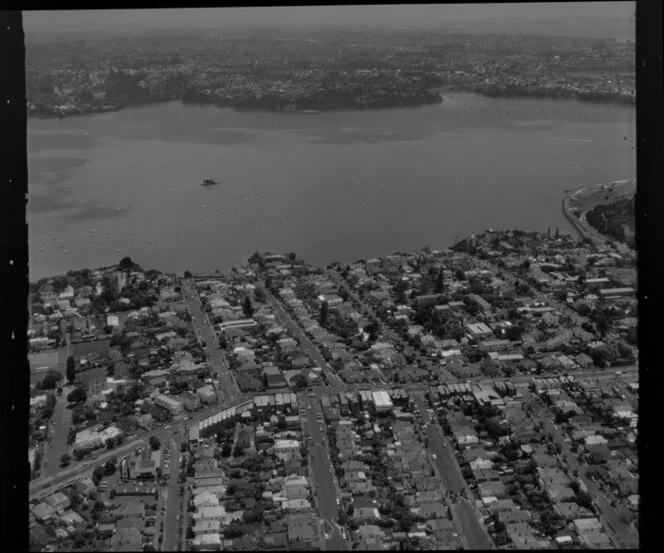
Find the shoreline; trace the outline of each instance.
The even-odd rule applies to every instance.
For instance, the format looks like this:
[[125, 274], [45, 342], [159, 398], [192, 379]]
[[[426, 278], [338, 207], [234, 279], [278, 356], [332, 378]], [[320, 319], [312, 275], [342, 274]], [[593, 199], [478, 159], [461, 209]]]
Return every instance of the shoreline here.
[[[116, 112], [128, 109], [178, 102], [185, 105], [213, 106], [224, 109], [231, 109], [235, 111], [277, 113], [289, 115], [309, 115], [330, 113], [342, 111], [373, 111], [437, 105], [445, 103], [445, 97], [439, 93], [441, 101], [435, 103], [425, 102], [409, 105], [401, 105], [374, 107], [355, 107], [351, 106], [338, 108], [310, 108], [292, 111], [262, 108], [248, 108], [228, 106], [218, 106], [214, 101], [204, 102], [190, 102], [175, 98], [136, 103], [120, 106], [107, 106], [106, 109], [96, 108], [83, 111], [79, 108], [69, 113], [61, 114], [56, 113], [38, 114], [28, 113], [28, 119], [41, 119], [45, 120], [87, 116]], [[622, 101], [584, 98], [576, 95], [564, 96], [553, 94], [548, 95], [532, 94], [509, 94], [487, 93], [481, 90], [467, 90], [446, 90], [445, 94], [475, 94], [485, 98], [494, 98], [548, 100], [565, 100], [597, 105], [611, 105], [619, 107], [635, 107], [633, 103]]]
[[605, 181], [589, 185], [584, 185], [578, 188], [565, 191], [562, 200], [562, 210], [565, 217], [577, 231], [581, 237], [590, 239], [597, 245], [604, 245], [612, 241], [597, 231], [586, 222], [584, 217], [585, 211], [581, 212], [578, 217], [570, 206], [570, 201], [575, 198], [580, 194], [589, 190], [600, 189], [605, 186], [618, 185], [634, 182], [637, 179], [621, 179], [617, 180]]

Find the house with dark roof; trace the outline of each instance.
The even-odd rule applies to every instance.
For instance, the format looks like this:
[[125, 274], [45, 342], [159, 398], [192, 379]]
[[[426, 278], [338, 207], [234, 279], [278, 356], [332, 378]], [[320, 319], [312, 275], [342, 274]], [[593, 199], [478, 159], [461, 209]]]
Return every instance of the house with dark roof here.
[[264, 381], [268, 389], [274, 389], [287, 387], [288, 385], [280, 369], [277, 367], [270, 366], [263, 369], [263, 375]]

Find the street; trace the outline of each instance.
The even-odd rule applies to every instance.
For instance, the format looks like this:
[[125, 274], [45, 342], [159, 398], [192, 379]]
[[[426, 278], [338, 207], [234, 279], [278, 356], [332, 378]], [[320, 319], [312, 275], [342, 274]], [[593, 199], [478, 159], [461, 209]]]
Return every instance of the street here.
[[67, 444], [67, 439], [71, 422], [71, 409], [67, 409], [67, 402], [66, 397], [71, 388], [63, 388], [62, 395], [56, 397], [56, 403], [50, 425], [53, 431], [49, 434], [48, 444], [46, 449], [45, 466], [43, 472], [44, 476], [56, 476], [61, 469], [60, 464], [61, 455], [69, 453], [69, 447]]
[[609, 501], [600, 491], [596, 483], [585, 477], [585, 470], [578, 461], [577, 455], [572, 452], [569, 443], [564, 441], [564, 436], [555, 426], [545, 408], [534, 400], [534, 396], [528, 392], [524, 392], [524, 401], [529, 402], [534, 415], [544, 424], [544, 435], [552, 435], [554, 443], [561, 447], [561, 457], [568, 465], [571, 472], [578, 471], [579, 477], [590, 494], [601, 513], [608, 534], [614, 541], [618, 547], [627, 548], [638, 548], [638, 540], [630, 526], [622, 521]]
[[349, 545], [343, 537], [335, 520], [337, 516], [337, 495], [329, 452], [326, 439], [326, 428], [325, 423], [316, 421], [318, 415], [322, 420], [322, 413], [318, 399], [310, 397], [304, 393], [299, 396], [300, 406], [302, 417], [306, 419], [305, 426], [306, 431], [313, 439], [313, 443], [308, 446], [311, 462], [315, 477], [316, 486], [314, 490], [317, 500], [320, 517], [329, 524], [328, 529], [332, 529], [330, 534], [326, 533], [325, 545], [327, 550], [341, 550], [349, 549]]
[[[184, 420], [168, 424], [169, 428], [160, 428], [150, 432], [143, 430], [136, 432], [135, 438], [111, 450], [101, 449], [97, 451], [98, 456], [94, 459], [89, 457], [83, 461], [58, 471], [57, 475], [36, 480], [30, 482], [30, 500], [44, 498], [67, 486], [77, 478], [84, 478], [90, 476], [95, 467], [104, 464], [111, 456], [120, 456], [140, 446], [147, 444], [149, 437], [153, 435], [159, 439], [162, 443], [166, 443], [177, 432], [183, 432]], [[190, 426], [231, 405], [229, 402], [219, 406], [214, 406], [192, 415], [186, 423]]]
[[459, 521], [463, 535], [467, 541], [470, 549], [495, 549], [495, 545], [491, 539], [486, 533], [479, 522], [471, 501], [461, 498], [457, 502], [453, 503], [454, 518]]
[[[186, 509], [181, 508], [182, 497], [180, 497], [178, 492], [180, 485], [178, 481], [179, 465], [178, 460], [180, 455], [179, 450], [180, 439], [169, 440], [170, 452], [171, 450], [169, 471], [170, 475], [167, 490], [166, 512], [164, 518], [164, 535], [162, 551], [177, 551], [185, 530], [180, 533], [181, 525], [187, 522], [182, 520], [183, 515], [186, 515]], [[179, 514], [180, 520], [177, 519]]]
[[345, 289], [349, 296], [354, 301], [362, 315], [368, 315], [378, 322], [381, 335], [390, 342], [405, 355], [411, 356], [415, 359], [416, 364], [426, 369], [432, 373], [438, 373], [442, 374], [447, 382], [459, 382], [459, 380], [447, 370], [440, 366], [438, 360], [422, 354], [419, 350], [414, 348], [402, 339], [400, 335], [392, 329], [380, 319], [372, 308], [360, 298], [358, 293], [351, 288], [341, 277], [336, 271], [328, 270], [326, 274], [332, 278], [340, 288]]
[[[415, 399], [421, 416], [427, 425], [428, 449], [436, 455], [434, 461], [439, 475], [443, 481], [446, 491], [459, 495], [464, 489], [469, 498], [473, 497], [471, 491], [462, 475], [454, 452], [453, 445], [444, 438], [442, 430], [437, 421], [433, 419], [427, 411], [427, 405], [422, 395], [416, 395]], [[494, 549], [495, 547], [491, 538], [486, 533], [479, 520], [478, 515], [470, 501], [460, 498], [456, 501], [451, 501], [448, 495], [448, 500], [451, 504], [455, 522], [458, 526], [460, 533], [467, 542], [470, 549]]]
[[275, 315], [280, 324], [289, 330], [296, 337], [303, 348], [320, 368], [324, 370], [329, 382], [339, 386], [344, 386], [343, 382], [333, 369], [329, 366], [316, 346], [311, 341], [300, 327], [290, 316], [285, 310], [281, 304], [268, 289], [264, 289], [266, 298], [274, 310]]
[[220, 349], [217, 335], [211, 322], [202, 308], [199, 296], [192, 282], [182, 280], [182, 294], [192, 318], [192, 322], [196, 335], [202, 339], [205, 344], [204, 348], [208, 363], [216, 377], [218, 402], [223, 400], [232, 401], [241, 395], [239, 389], [230, 371], [224, 354]]

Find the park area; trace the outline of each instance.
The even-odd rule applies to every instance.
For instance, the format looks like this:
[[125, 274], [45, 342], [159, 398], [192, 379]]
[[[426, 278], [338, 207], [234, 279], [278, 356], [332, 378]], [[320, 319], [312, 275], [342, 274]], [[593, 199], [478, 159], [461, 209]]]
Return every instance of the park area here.
[[58, 350], [43, 351], [45, 352], [32, 353], [28, 356], [30, 367], [30, 384], [35, 384], [42, 381], [48, 373], [48, 370], [58, 370]]
[[85, 359], [92, 363], [108, 360], [108, 351], [110, 343], [110, 339], [99, 340], [72, 344], [72, 354], [78, 363], [81, 359]]
[[[58, 350], [50, 350], [36, 353], [32, 353], [28, 356], [31, 372], [34, 372], [39, 369], [46, 367], [50, 369], [57, 369], [58, 354]], [[39, 372], [46, 372], [45, 369]]]
[[597, 205], [606, 204], [613, 202], [619, 199], [632, 197], [636, 190], [636, 180], [624, 180], [622, 181], [610, 182], [586, 187], [571, 195], [570, 200], [570, 208], [574, 208], [581, 212], [587, 211]]

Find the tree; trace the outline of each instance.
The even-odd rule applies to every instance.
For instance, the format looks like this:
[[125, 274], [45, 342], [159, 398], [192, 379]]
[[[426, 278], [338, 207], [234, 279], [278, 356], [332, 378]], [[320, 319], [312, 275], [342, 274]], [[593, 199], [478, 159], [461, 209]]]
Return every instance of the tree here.
[[69, 382], [73, 382], [75, 379], [76, 371], [76, 367], [75, 360], [73, 356], [68, 356], [66, 363], [66, 377]]
[[599, 367], [605, 367], [611, 356], [609, 349], [604, 345], [596, 348], [592, 350], [591, 355], [595, 364]]
[[589, 333], [593, 334], [595, 333], [595, 329], [591, 323], [587, 321], [585, 321], [581, 323], [581, 328], [585, 331]]
[[71, 445], [75, 442], [77, 433], [75, 429], [73, 427], [69, 429], [67, 440], [67, 445]]
[[632, 348], [622, 342], [619, 342], [617, 348], [619, 356], [624, 359], [629, 359], [633, 357], [634, 356]]
[[134, 264], [129, 256], [125, 256], [120, 260], [119, 264], [119, 268], [122, 270], [131, 270], [134, 265]]
[[116, 444], [114, 438], [112, 437], [106, 438], [105, 445], [107, 449], [112, 449], [114, 448]]
[[105, 474], [105, 469], [101, 466], [97, 466], [93, 471], [92, 479], [94, 486], [98, 486]]
[[319, 323], [321, 327], [325, 327], [326, 323], [327, 323], [328, 313], [328, 303], [327, 301], [323, 301], [320, 308], [319, 319]]
[[161, 445], [159, 439], [155, 436], [151, 436], [149, 439], [149, 444], [152, 450], [157, 450], [159, 449]]
[[68, 466], [71, 460], [71, 459], [69, 455], [67, 454], [63, 454], [60, 459], [60, 466], [63, 467]]
[[238, 445], [237, 444], [233, 450], [233, 456], [236, 457], [240, 457], [243, 455], [244, 451], [244, 449], [240, 446]]
[[112, 475], [115, 471], [117, 466], [117, 459], [113, 458], [111, 458], [105, 463], [104, 467], [105, 475], [108, 476]]
[[226, 458], [230, 456], [232, 452], [232, 448], [230, 444], [226, 443], [222, 446], [221, 453], [222, 457]]
[[255, 290], [254, 294], [255, 300], [259, 302], [264, 303], [266, 298], [263, 288], [258, 288], [258, 286]]
[[70, 403], [82, 403], [86, 401], [87, 397], [86, 389], [79, 385], [74, 388], [68, 395], [66, 399]]
[[443, 273], [442, 269], [438, 272], [434, 286], [434, 293], [437, 294], [443, 292], [444, 288], [444, 280]]
[[591, 508], [593, 503], [592, 498], [590, 494], [584, 491], [580, 491], [576, 497], [576, 502], [582, 507], [589, 509]]
[[290, 381], [293, 385], [296, 391], [299, 391], [307, 388], [307, 382], [305, 377], [301, 374], [297, 374], [292, 377]]
[[42, 390], [51, 390], [55, 388], [58, 381], [61, 377], [58, 373], [50, 373], [45, 376], [40, 385]]
[[243, 313], [247, 318], [251, 318], [254, 312], [249, 296], [245, 296], [242, 307]]

